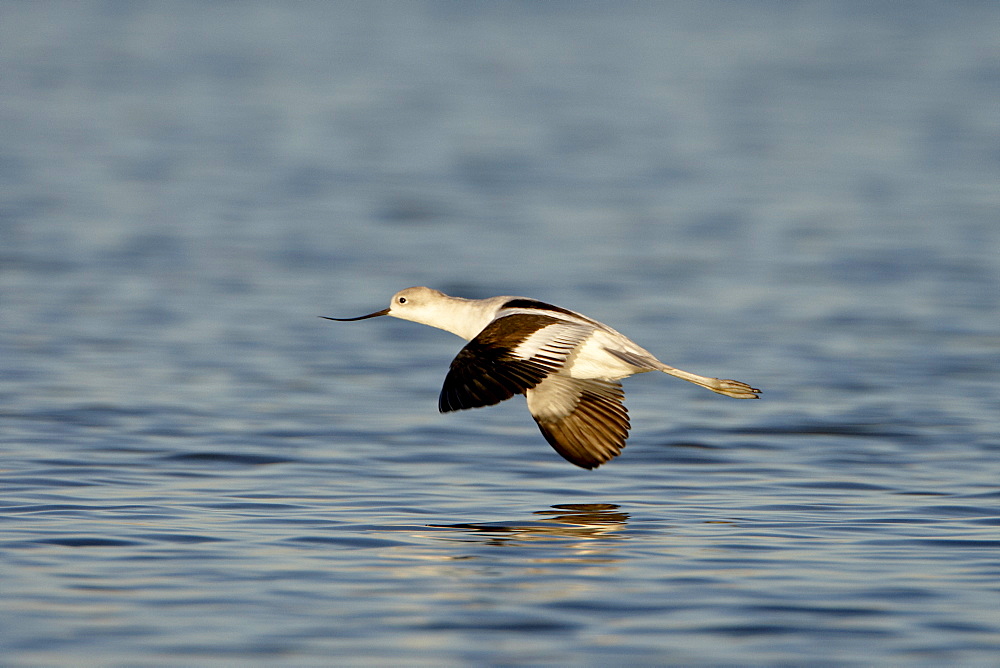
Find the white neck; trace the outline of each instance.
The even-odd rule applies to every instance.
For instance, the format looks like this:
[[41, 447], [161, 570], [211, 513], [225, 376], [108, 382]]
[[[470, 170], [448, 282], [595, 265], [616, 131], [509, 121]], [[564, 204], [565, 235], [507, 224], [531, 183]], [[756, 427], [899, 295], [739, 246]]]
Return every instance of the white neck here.
[[479, 300], [472, 300], [446, 296], [442, 296], [446, 298], [437, 301], [425, 309], [398, 314], [390, 313], [396, 317], [420, 323], [450, 332], [468, 341], [478, 335], [494, 317], [498, 308], [510, 298], [505, 296]]

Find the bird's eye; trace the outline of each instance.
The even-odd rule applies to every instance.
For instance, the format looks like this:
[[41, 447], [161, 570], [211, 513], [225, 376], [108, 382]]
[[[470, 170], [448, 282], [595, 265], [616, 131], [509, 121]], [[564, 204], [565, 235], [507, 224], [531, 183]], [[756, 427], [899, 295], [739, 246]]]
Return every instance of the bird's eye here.
[[400, 304], [405, 304], [407, 301], [408, 300], [404, 297], [399, 297], [396, 301]]

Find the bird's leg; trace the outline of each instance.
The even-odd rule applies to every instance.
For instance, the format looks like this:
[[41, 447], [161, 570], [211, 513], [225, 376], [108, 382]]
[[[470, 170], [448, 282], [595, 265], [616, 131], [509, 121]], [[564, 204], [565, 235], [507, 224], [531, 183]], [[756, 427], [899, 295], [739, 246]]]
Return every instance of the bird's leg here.
[[714, 378], [702, 376], [664, 365], [658, 368], [668, 374], [695, 384], [717, 393], [739, 399], [756, 399], [761, 390], [753, 388], [747, 384], [736, 380]]

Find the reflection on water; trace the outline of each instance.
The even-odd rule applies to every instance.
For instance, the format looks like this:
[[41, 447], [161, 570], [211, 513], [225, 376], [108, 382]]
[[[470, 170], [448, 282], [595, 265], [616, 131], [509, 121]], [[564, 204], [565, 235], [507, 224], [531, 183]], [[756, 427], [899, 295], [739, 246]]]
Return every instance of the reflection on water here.
[[628, 537], [622, 535], [629, 517], [628, 513], [619, 511], [618, 504], [557, 504], [548, 509], [534, 512], [539, 516], [549, 516], [536, 522], [511, 524], [501, 523], [465, 523], [445, 525], [427, 525], [431, 528], [446, 529], [465, 533], [464, 538], [446, 537], [447, 540], [467, 540], [482, 541], [488, 544], [499, 545], [544, 540], [623, 540]]

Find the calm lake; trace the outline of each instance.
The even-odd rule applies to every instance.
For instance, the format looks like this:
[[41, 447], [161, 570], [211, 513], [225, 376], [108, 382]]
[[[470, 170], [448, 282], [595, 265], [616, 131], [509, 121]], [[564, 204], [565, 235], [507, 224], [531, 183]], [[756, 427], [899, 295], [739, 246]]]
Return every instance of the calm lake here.
[[[1000, 664], [1000, 8], [996, 3], [224, 2], [127, 3], [43, 1], [0, 5], [0, 663], [11, 666], [994, 666]], [[671, 365], [700, 374], [743, 380], [764, 391], [761, 401], [733, 401], [658, 373], [624, 381], [633, 434], [620, 457], [591, 472], [566, 463], [544, 442], [520, 397], [491, 408], [440, 415], [436, 396], [461, 340], [440, 330], [388, 318], [337, 324], [316, 316], [351, 317], [384, 308], [394, 291], [424, 284], [464, 298], [521, 294], [582, 312], [618, 329]]]

